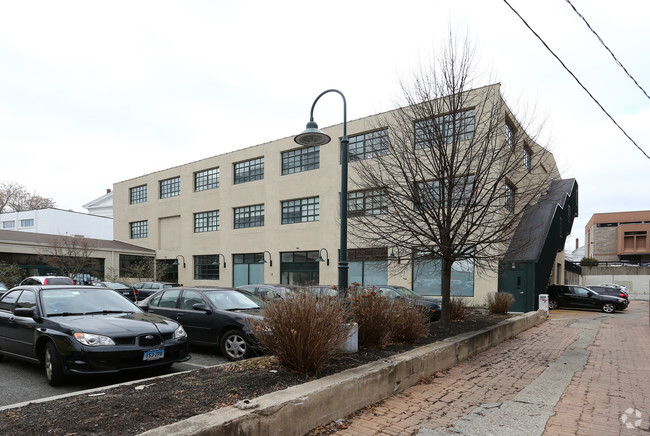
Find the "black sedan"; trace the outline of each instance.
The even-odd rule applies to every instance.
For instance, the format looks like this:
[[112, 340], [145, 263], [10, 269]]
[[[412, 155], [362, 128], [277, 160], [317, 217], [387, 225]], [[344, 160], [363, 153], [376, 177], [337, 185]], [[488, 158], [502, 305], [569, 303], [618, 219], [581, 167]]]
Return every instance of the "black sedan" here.
[[93, 284], [96, 286], [100, 286], [105, 287], [111, 289], [127, 298], [132, 301], [137, 301], [137, 291], [133, 287], [123, 283], [118, 282], [114, 282], [100, 281]]
[[548, 287], [549, 303], [549, 309], [555, 309], [559, 307], [570, 307], [599, 309], [606, 313], [612, 313], [618, 310], [623, 310], [628, 307], [629, 302], [627, 299], [619, 297], [607, 295], [601, 295], [590, 289], [582, 286], [572, 285], [552, 285]]
[[176, 287], [166, 289], [157, 293], [138, 303], [144, 310], [174, 319], [183, 325], [188, 334], [190, 342], [199, 345], [215, 345], [219, 347], [222, 355], [231, 361], [239, 360], [251, 357], [258, 346], [250, 328], [248, 320], [261, 320], [263, 302], [248, 292], [229, 288], [180, 288]]
[[52, 385], [62, 384], [69, 375], [114, 373], [128, 370], [167, 366], [190, 359], [187, 334], [179, 323], [156, 315], [145, 313], [131, 302], [109, 289], [92, 286], [20, 286], [7, 292], [0, 300], [0, 357], [9, 356], [44, 365], [48, 382]]

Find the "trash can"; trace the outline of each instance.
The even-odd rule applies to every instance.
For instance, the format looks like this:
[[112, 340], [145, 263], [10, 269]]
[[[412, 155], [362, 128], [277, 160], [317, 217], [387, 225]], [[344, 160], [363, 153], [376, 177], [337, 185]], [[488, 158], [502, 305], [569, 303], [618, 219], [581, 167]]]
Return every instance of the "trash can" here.
[[549, 315], [549, 307], [548, 303], [549, 299], [549, 295], [547, 294], [539, 294], [538, 307], [539, 310], [544, 310], [546, 314], [547, 318]]

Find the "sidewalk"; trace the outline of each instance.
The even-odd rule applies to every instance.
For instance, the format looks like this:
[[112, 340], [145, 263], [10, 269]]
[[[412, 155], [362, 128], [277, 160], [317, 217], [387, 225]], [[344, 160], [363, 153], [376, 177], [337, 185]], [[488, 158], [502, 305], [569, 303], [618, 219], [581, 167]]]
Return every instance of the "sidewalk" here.
[[650, 427], [650, 335], [648, 301], [632, 301], [626, 311], [608, 315], [595, 311], [553, 310], [549, 321], [430, 378], [384, 401], [367, 408], [345, 423], [347, 428], [337, 431], [338, 435], [563, 435], [622, 435], [647, 434]]

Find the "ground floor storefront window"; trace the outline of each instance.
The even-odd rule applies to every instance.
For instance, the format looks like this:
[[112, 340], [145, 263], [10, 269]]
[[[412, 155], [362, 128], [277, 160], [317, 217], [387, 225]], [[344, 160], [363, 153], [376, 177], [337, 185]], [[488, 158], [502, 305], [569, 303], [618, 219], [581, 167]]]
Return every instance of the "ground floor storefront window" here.
[[320, 253], [316, 250], [314, 251], [307, 251], [285, 252], [281, 253], [281, 283], [295, 285], [314, 285], [319, 284], [319, 264], [316, 260]]
[[264, 284], [264, 260], [263, 253], [247, 253], [245, 254], [237, 254], [233, 255], [233, 287], [250, 284]]
[[[413, 290], [417, 293], [424, 295], [441, 295], [442, 291], [442, 261], [435, 259], [426, 259], [422, 260], [416, 260], [413, 265]], [[456, 261], [452, 266], [451, 281], [451, 296], [466, 297], [474, 297], [474, 270], [473, 263], [469, 260]]]

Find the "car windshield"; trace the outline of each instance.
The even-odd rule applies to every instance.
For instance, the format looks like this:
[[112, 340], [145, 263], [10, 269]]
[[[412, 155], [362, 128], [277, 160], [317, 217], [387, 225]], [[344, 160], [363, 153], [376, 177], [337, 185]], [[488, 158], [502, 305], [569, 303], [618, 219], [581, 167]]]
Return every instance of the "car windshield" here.
[[254, 296], [240, 292], [234, 291], [206, 291], [205, 295], [218, 309], [225, 310], [237, 310], [256, 309], [260, 308], [264, 305], [263, 301]]
[[403, 295], [410, 298], [419, 298], [420, 296], [411, 290], [407, 288], [403, 287], [395, 287], [395, 289]]
[[111, 289], [128, 289], [129, 287], [127, 285], [119, 283], [109, 282], [102, 282], [103, 285]]
[[55, 289], [42, 289], [41, 296], [45, 316], [57, 316], [110, 313], [122, 313], [143, 312], [138, 307], [119, 294], [109, 289], [95, 288], [90, 289], [78, 288], [59, 288]]

